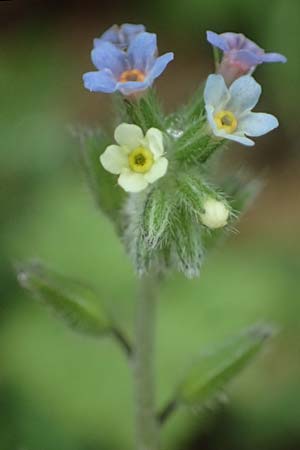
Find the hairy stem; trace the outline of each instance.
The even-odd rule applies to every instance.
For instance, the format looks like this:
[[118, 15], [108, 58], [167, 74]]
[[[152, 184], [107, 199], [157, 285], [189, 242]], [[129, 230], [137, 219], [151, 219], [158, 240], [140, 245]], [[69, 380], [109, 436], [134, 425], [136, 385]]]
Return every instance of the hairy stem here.
[[156, 304], [156, 280], [148, 276], [141, 279], [137, 310], [136, 341], [134, 367], [136, 411], [137, 450], [158, 450], [159, 445], [158, 432], [158, 424], [155, 409], [155, 378], [154, 355], [155, 314]]

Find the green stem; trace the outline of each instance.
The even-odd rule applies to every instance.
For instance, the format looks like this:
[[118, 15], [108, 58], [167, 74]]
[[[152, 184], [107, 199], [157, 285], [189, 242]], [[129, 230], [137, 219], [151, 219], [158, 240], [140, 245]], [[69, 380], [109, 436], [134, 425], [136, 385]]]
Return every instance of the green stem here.
[[130, 343], [126, 337], [122, 332], [121, 330], [115, 327], [115, 328], [112, 329], [112, 334], [126, 355], [130, 358], [132, 357], [133, 351], [132, 347]]
[[135, 384], [136, 408], [137, 450], [158, 450], [159, 443], [158, 434], [158, 425], [155, 408], [155, 378], [154, 355], [155, 314], [156, 300], [156, 287], [157, 281], [153, 278], [148, 276], [142, 278], [140, 282], [140, 289], [137, 308], [136, 343], [135, 348], [134, 372]]

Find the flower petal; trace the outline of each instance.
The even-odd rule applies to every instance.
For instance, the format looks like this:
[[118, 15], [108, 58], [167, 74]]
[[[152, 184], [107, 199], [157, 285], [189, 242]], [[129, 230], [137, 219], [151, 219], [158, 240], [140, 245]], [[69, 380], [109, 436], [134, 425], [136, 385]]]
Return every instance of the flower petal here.
[[263, 56], [263, 62], [271, 63], [272, 62], [278, 62], [285, 63], [287, 62], [287, 58], [283, 55], [278, 53], [265, 53]]
[[208, 42], [212, 45], [220, 49], [225, 52], [230, 50], [230, 49], [225, 38], [222, 36], [216, 33], [211, 31], [207, 31], [206, 33], [207, 39]]
[[135, 92], [142, 91], [146, 89], [151, 86], [152, 82], [148, 79], [144, 80], [146, 81], [140, 82], [136, 81], [122, 82], [117, 83], [117, 90], [119, 90], [122, 94], [126, 96], [131, 94]]
[[118, 179], [118, 184], [127, 192], [139, 192], [143, 190], [147, 187], [148, 183], [148, 182], [142, 174], [136, 173], [129, 170], [124, 170], [121, 174]]
[[124, 146], [129, 150], [132, 150], [140, 146], [142, 141], [144, 137], [142, 129], [138, 126], [133, 124], [121, 123], [115, 130], [114, 136], [116, 141], [119, 145]]
[[260, 136], [265, 134], [276, 128], [279, 124], [277, 118], [271, 114], [263, 113], [256, 113], [250, 112], [241, 118], [239, 122], [239, 130], [246, 134], [250, 136]]
[[115, 80], [112, 75], [111, 70], [105, 70], [90, 72], [84, 74], [83, 77], [84, 87], [89, 90], [93, 92], [98, 92], [111, 93], [116, 91], [117, 84]]
[[225, 32], [220, 35], [225, 41], [228, 47], [228, 50], [236, 50], [246, 47], [244, 46], [248, 46], [248, 42], [250, 42], [243, 34], [239, 33], [229, 32]]
[[229, 89], [230, 94], [231, 98], [225, 108], [233, 112], [238, 116], [244, 112], [249, 111], [256, 105], [258, 101], [261, 94], [261, 86], [256, 82], [254, 78], [248, 75], [246, 75], [239, 78], [233, 82]]
[[170, 52], [169, 52], [157, 58], [156, 59], [150, 71], [149, 76], [150, 79], [153, 80], [160, 76], [165, 69], [168, 64], [174, 59], [174, 53]]
[[150, 128], [147, 132], [145, 138], [145, 140], [150, 149], [154, 156], [155, 160], [161, 156], [164, 153], [163, 136], [162, 132], [158, 129], [154, 128]]
[[128, 63], [126, 59], [126, 54], [123, 52], [110, 42], [103, 42], [91, 51], [91, 58], [94, 65], [99, 69], [110, 69], [114, 76], [114, 77], [118, 79], [122, 73], [128, 69]]
[[153, 64], [154, 59], [157, 51], [157, 41], [156, 34], [152, 33], [145, 32], [137, 35], [130, 44], [128, 50], [128, 56], [132, 69], [137, 69], [146, 72]]
[[97, 38], [94, 39], [94, 47], [96, 47], [100, 45], [105, 41], [117, 44], [119, 39], [119, 26], [117, 25], [113, 25], [102, 34], [101, 37]]
[[109, 172], [113, 174], [120, 174], [124, 168], [128, 168], [128, 157], [126, 153], [122, 147], [115, 145], [109, 145], [100, 157], [100, 161], [104, 168]]
[[222, 109], [222, 107], [229, 99], [229, 92], [227, 88], [223, 77], [220, 75], [211, 74], [208, 78], [205, 86], [204, 93], [204, 99], [206, 105], [211, 105], [215, 108]]
[[167, 170], [168, 165], [168, 161], [166, 158], [162, 157], [155, 162], [149, 172], [147, 172], [144, 176], [146, 180], [150, 183], [154, 182], [158, 179], [164, 176]]
[[227, 134], [223, 132], [224, 133], [220, 133], [220, 137], [234, 141], [246, 146], [253, 146], [255, 145], [254, 141], [246, 137], [241, 133], [239, 134], [237, 133]]
[[121, 26], [121, 31], [125, 37], [128, 43], [130, 43], [131, 39], [136, 35], [140, 33], [145, 32], [145, 26], [141, 24], [132, 24], [126, 23]]
[[214, 133], [215, 135], [218, 129], [216, 123], [214, 119], [214, 114], [215, 108], [211, 105], [206, 105], [205, 110], [206, 108], [207, 118], [207, 119]]

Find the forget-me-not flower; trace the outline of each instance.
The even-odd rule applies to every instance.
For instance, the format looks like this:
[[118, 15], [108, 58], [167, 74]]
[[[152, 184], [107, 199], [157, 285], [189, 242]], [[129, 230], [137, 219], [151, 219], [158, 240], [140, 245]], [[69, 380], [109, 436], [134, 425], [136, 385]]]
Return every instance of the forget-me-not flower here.
[[209, 43], [223, 51], [223, 57], [218, 69], [218, 73], [222, 75], [228, 85], [240, 76], [253, 73], [257, 65], [264, 63], [279, 62], [284, 63], [287, 61], [286, 57], [278, 53], [267, 53], [255, 43], [241, 34], [229, 32], [218, 34], [211, 31], [207, 31], [207, 39]]
[[256, 113], [251, 111], [256, 105], [261, 94], [261, 86], [249, 75], [244, 75], [233, 82], [229, 89], [226, 85], [222, 75], [213, 74], [208, 77], [204, 92], [205, 107], [209, 124], [215, 136], [232, 140], [248, 146], [254, 145], [254, 141], [245, 136], [255, 137], [264, 135], [278, 126], [278, 121], [276, 117], [270, 114], [262, 113]]
[[126, 53], [110, 42], [105, 41], [92, 50], [91, 55], [92, 61], [98, 70], [93, 72], [88, 72], [83, 75], [83, 80], [85, 88], [93, 92], [97, 92], [112, 93], [118, 91], [125, 95], [129, 95], [138, 91], [143, 91], [152, 85], [155, 79], [161, 75], [170, 61], [174, 59], [174, 54], [170, 52], [158, 57], [157, 54], [157, 39], [155, 34], [146, 32], [138, 34], [131, 42]]
[[149, 184], [154, 182], [166, 174], [168, 165], [168, 161], [164, 156], [163, 135], [161, 131], [155, 128], [150, 128], [145, 135], [140, 127], [134, 124], [121, 123], [115, 130], [114, 136], [118, 145], [109, 145], [100, 157], [100, 161], [104, 168], [111, 173], [119, 175], [118, 179], [118, 183], [126, 192], [139, 192], [145, 189]]
[[94, 38], [94, 47], [98, 46], [104, 42], [110, 42], [115, 45], [122, 50], [126, 50], [130, 44], [133, 39], [140, 33], [145, 31], [145, 26], [140, 24], [136, 25], [137, 24], [129, 24], [127, 23], [120, 26], [114, 25], [107, 30], [98, 38]]

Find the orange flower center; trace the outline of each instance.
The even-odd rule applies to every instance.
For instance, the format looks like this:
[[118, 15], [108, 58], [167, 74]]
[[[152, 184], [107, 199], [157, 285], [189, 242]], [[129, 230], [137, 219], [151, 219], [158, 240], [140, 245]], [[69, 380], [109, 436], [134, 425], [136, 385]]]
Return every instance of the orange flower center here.
[[143, 82], [145, 78], [145, 74], [141, 71], [137, 69], [131, 69], [133, 70], [124, 71], [121, 75], [119, 81], [122, 83], [133, 81]]

